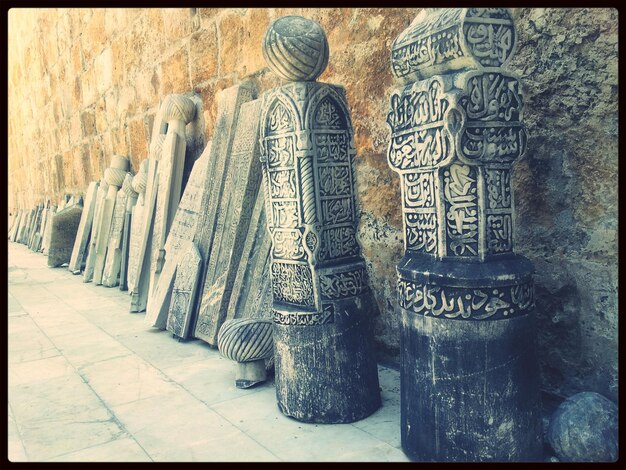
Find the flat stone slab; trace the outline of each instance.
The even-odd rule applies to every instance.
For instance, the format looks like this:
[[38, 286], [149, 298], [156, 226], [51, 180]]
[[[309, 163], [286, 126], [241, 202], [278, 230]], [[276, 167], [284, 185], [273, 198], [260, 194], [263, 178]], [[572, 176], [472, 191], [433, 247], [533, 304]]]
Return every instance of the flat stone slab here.
[[195, 300], [200, 272], [202, 265], [202, 259], [196, 245], [192, 242], [186, 242], [187, 248], [183, 250], [176, 271], [176, 277], [174, 282], [167, 320], [167, 330], [171, 332], [180, 339], [187, 339], [191, 332], [191, 326], [190, 322], [192, 318], [191, 313], [195, 304]]
[[67, 207], [54, 215], [52, 221], [51, 238], [48, 253], [48, 267], [54, 267], [61, 266], [62, 264], [69, 263], [71, 256], [82, 213], [83, 209], [83, 205], [75, 204]]
[[84, 202], [83, 211], [79, 225], [76, 238], [68, 268], [73, 274], [79, 274], [81, 270], [88, 241], [90, 236], [95, 207], [97, 191], [99, 186], [98, 182], [92, 181], [89, 185], [87, 190], [86, 197]]

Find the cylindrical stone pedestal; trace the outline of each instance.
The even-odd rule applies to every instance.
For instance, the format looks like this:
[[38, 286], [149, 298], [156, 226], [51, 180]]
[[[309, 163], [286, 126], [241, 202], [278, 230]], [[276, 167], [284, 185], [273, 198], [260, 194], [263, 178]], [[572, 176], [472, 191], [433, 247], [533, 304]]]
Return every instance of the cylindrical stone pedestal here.
[[523, 257], [517, 256], [504, 262], [468, 263], [449, 263], [416, 258], [404, 258], [398, 266], [401, 315], [401, 415], [402, 447], [410, 458], [420, 461], [521, 461], [541, 459], [539, 381], [535, 342], [536, 337], [531, 263]]

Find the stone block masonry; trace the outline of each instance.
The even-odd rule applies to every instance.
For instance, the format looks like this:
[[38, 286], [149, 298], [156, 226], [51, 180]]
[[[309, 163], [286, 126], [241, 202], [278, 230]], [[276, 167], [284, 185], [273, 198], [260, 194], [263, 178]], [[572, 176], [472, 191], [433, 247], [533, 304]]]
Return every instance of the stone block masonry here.
[[[361, 206], [358, 233], [370, 283], [380, 314], [376, 319], [377, 351], [382, 357], [398, 361], [400, 311], [396, 301], [395, 264], [403, 252], [403, 227], [398, 176], [388, 167], [385, 156], [390, 132], [385, 122], [389, 97], [398, 84], [390, 69], [390, 44], [422, 10], [418, 8], [201, 8], [15, 9], [8, 12], [8, 112], [8, 209], [28, 211], [49, 197], [51, 207], [58, 205], [65, 192], [83, 195], [90, 181], [99, 181], [114, 154], [129, 155], [134, 173], [146, 156], [160, 102], [167, 94], [195, 92], [203, 102], [193, 137], [203, 149], [216, 128], [217, 92], [246, 80], [252, 80], [260, 94], [279, 85], [281, 79], [269, 71], [261, 52], [263, 36], [270, 22], [285, 15], [300, 15], [317, 21], [327, 33], [331, 62], [319, 81], [343, 84], [350, 107], [355, 135], [356, 194]], [[618, 12], [611, 9], [520, 8], [511, 10], [518, 29], [518, 52], [512, 57], [508, 70], [524, 79], [525, 121], [529, 134], [527, 154], [510, 177], [518, 213], [514, 223], [517, 250], [535, 264], [542, 388], [564, 396], [587, 389], [617, 398], [617, 76]]]

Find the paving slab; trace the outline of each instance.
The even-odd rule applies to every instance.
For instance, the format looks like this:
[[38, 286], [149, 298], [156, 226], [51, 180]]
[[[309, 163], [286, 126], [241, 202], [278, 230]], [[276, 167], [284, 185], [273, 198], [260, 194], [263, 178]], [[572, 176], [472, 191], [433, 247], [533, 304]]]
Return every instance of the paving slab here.
[[19, 244], [9, 243], [8, 342], [8, 456], [11, 461], [109, 462], [278, 461], [407, 461], [399, 446], [399, 373], [393, 369], [379, 367], [383, 407], [367, 419], [352, 424], [336, 425], [313, 425], [298, 422], [281, 414], [277, 407], [273, 380], [245, 390], [235, 388], [236, 365], [200, 340], [179, 341], [169, 332], [150, 328], [144, 321], [144, 313], [128, 313], [128, 293], [84, 282], [64, 268], [47, 268], [45, 257]]

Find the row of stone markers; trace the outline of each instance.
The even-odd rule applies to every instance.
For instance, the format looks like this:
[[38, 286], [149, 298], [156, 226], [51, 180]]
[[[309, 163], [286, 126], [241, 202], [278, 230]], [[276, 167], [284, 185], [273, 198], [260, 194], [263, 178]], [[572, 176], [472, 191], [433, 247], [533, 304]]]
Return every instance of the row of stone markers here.
[[[382, 404], [372, 341], [373, 299], [357, 237], [358, 203], [355, 192], [355, 145], [348, 105], [343, 87], [315, 82], [329, 62], [326, 34], [316, 22], [291, 15], [272, 22], [266, 34], [262, 52], [271, 70], [287, 82], [259, 97], [252, 83], [239, 84], [217, 94], [218, 114], [212, 139], [194, 165], [183, 195], [181, 191], [186, 155], [186, 127], [197, 115], [194, 101], [178, 94], [166, 97], [157, 115], [149, 155], [133, 177], [126, 157], [114, 156], [100, 183], [90, 183], [83, 208], [79, 200], [52, 216], [51, 256], [61, 221], [72, 207], [81, 207], [69, 270], [97, 284], [129, 290], [131, 312], [146, 311], [146, 324], [170, 331], [177, 339], [199, 338], [239, 363], [236, 384], [243, 389], [266, 379], [266, 369], [274, 360], [277, 404], [282, 413], [307, 423], [348, 423], [367, 417]], [[519, 79], [501, 69], [515, 51], [516, 35], [510, 12], [503, 9], [432, 9], [424, 11], [392, 44], [392, 73], [405, 84], [392, 93], [387, 121], [391, 129], [388, 164], [400, 175], [405, 254], [398, 264], [398, 298], [401, 314], [401, 431], [403, 449], [412, 459], [430, 461], [511, 461], [541, 459], [538, 370], [534, 338], [534, 289], [531, 262], [513, 251], [513, 198], [511, 188], [511, 164], [525, 152], [526, 140]], [[9, 237], [36, 246], [50, 216], [42, 206], [17, 216]]]

